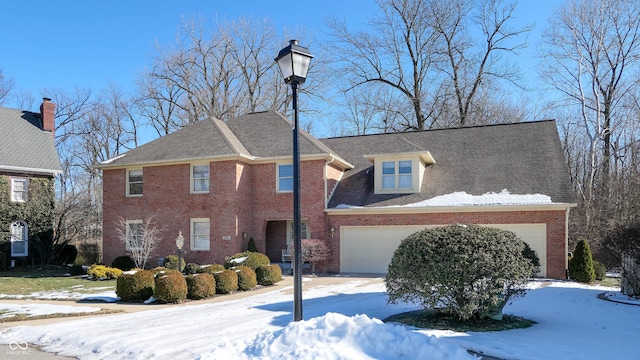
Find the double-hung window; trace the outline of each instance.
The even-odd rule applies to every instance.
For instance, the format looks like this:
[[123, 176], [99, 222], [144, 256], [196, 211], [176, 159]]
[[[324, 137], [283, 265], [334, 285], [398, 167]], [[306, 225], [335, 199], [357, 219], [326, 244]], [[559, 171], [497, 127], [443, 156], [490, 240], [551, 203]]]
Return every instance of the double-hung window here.
[[293, 164], [279, 164], [277, 167], [277, 192], [289, 192], [293, 191], [293, 181], [294, 183], [293, 174]]
[[28, 199], [28, 187], [29, 183], [28, 178], [11, 178], [11, 202], [26, 202]]
[[402, 160], [398, 161], [386, 161], [382, 162], [382, 189], [385, 190], [412, 189], [412, 164], [411, 160]]
[[16, 221], [11, 224], [10, 233], [11, 239], [11, 257], [24, 257], [28, 256], [28, 228], [27, 224], [23, 221]]
[[201, 219], [191, 219], [191, 250], [202, 250], [206, 251], [210, 250], [210, 219], [206, 218]]
[[144, 229], [142, 220], [127, 220], [126, 225], [126, 250], [139, 249], [141, 248], [143, 243], [144, 237]]
[[192, 193], [208, 193], [210, 186], [210, 168], [208, 164], [206, 165], [196, 165], [192, 166], [191, 177]]
[[143, 172], [142, 168], [137, 170], [129, 170], [127, 176], [127, 196], [143, 196]]

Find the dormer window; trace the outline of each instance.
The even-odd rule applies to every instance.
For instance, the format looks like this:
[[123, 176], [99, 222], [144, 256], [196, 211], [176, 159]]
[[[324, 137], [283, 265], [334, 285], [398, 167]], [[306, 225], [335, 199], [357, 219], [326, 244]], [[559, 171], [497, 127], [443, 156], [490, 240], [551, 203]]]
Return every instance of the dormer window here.
[[402, 160], [398, 161], [382, 161], [382, 189], [385, 190], [408, 189], [412, 189], [412, 164], [411, 160]]
[[374, 192], [377, 194], [404, 194], [420, 192], [420, 187], [422, 183], [426, 166], [430, 165], [436, 162], [428, 151], [422, 151], [416, 152], [391, 154], [365, 155], [365, 157], [374, 163]]

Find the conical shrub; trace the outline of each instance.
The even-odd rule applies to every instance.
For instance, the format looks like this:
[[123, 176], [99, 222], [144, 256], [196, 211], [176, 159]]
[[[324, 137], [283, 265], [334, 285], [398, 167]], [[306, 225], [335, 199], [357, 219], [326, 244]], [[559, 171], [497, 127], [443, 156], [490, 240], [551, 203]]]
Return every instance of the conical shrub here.
[[588, 242], [583, 239], [578, 242], [575, 249], [569, 265], [569, 274], [570, 278], [576, 281], [586, 283], [591, 283], [595, 281], [596, 276], [594, 268], [592, 256]]

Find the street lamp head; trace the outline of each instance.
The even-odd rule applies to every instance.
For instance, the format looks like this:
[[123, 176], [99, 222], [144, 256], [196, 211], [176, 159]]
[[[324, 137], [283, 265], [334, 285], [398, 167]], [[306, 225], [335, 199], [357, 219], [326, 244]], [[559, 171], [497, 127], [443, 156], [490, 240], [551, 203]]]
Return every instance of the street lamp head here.
[[184, 239], [182, 235], [181, 231], [179, 231], [179, 235], [177, 236], [175, 240], [177, 248], [180, 250], [183, 248], [184, 244]]
[[275, 60], [278, 64], [285, 81], [285, 83], [289, 85], [294, 83], [301, 84], [305, 82], [310, 63], [313, 56], [306, 48], [299, 46], [297, 40], [290, 40], [290, 44], [281, 50]]

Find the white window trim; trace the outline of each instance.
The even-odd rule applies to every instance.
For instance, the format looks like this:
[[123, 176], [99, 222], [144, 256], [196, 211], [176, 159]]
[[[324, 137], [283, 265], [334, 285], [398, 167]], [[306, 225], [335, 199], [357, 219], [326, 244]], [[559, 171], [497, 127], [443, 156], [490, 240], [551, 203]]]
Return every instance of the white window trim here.
[[[387, 174], [381, 173], [381, 177], [382, 181], [381, 188], [382, 191], [403, 191], [410, 190], [414, 189], [414, 177], [415, 169], [414, 162], [410, 159], [400, 159], [396, 160], [385, 160], [381, 162], [382, 166], [385, 163], [393, 163], [394, 167], [394, 171], [393, 174]], [[400, 162], [409, 162], [411, 171], [410, 173], [400, 173]], [[411, 179], [411, 186], [407, 187], [401, 187], [401, 177], [409, 175]], [[384, 177], [394, 177], [394, 187], [384, 188]]]
[[[29, 185], [29, 178], [19, 177], [14, 177], [16, 178], [11, 178], [10, 190], [11, 194], [10, 193], [11, 201], [14, 202], [23, 203], [28, 201]], [[15, 193], [16, 194], [17, 193], [14, 189], [14, 184], [17, 182], [23, 182], [25, 183], [23, 193], [23, 199], [16, 199]]]
[[[190, 190], [191, 194], [196, 194], [209, 193], [211, 188], [211, 168], [209, 163], [195, 163], [190, 165]], [[194, 188], [194, 167], [198, 167], [196, 166], [207, 166], [209, 169], [209, 176], [210, 177], [206, 178], [209, 183], [208, 190], [204, 191], [196, 191]]]
[[[144, 193], [144, 172], [143, 168], [132, 168], [130, 169], [126, 169], [126, 175], [125, 173], [126, 179], [126, 196], [129, 197], [142, 197]], [[130, 176], [130, 172], [133, 171], [140, 171], [142, 172], [143, 182], [142, 180], [143, 189], [142, 194], [131, 194], [130, 191], [130, 180], [129, 182]]]
[[[11, 224], [10, 232], [11, 250], [11, 257], [24, 257], [28, 256], [28, 249], [29, 245], [28, 238], [29, 240], [28, 230], [28, 224], [23, 221], [16, 221]], [[21, 239], [16, 239], [14, 236], [13, 227], [20, 225], [24, 225], [23, 238]], [[16, 253], [14, 250], [14, 242], [25, 242], [24, 253]]]
[[[293, 245], [293, 220], [288, 220], [286, 224], [287, 230], [287, 235], [286, 242], [287, 246]], [[309, 222], [305, 220], [301, 221], [301, 239], [311, 239], [310, 235]], [[305, 231], [305, 225], [306, 227], [306, 234]]]
[[[293, 192], [293, 186], [291, 190], [281, 190], [280, 187], [280, 166], [285, 165], [291, 165], [292, 167], [292, 173], [293, 171], [293, 164], [291, 163], [277, 163], [276, 166], [276, 191], [279, 193], [289, 193]], [[293, 180], [293, 173], [291, 177]]]
[[[190, 220], [190, 250], [195, 251], [210, 251], [211, 247], [211, 228], [210, 219], [208, 218], [193, 218], [191, 219]], [[205, 222], [209, 224], [209, 239], [208, 246], [205, 248], [196, 248], [195, 245], [195, 223], [203, 223], [201, 222]]]
[[131, 246], [131, 242], [130, 237], [131, 237], [130, 230], [130, 224], [143, 224], [143, 220], [126, 220], [126, 227], [125, 234], [126, 238], [125, 245], [125, 249], [128, 251], [136, 249], [138, 249]]

